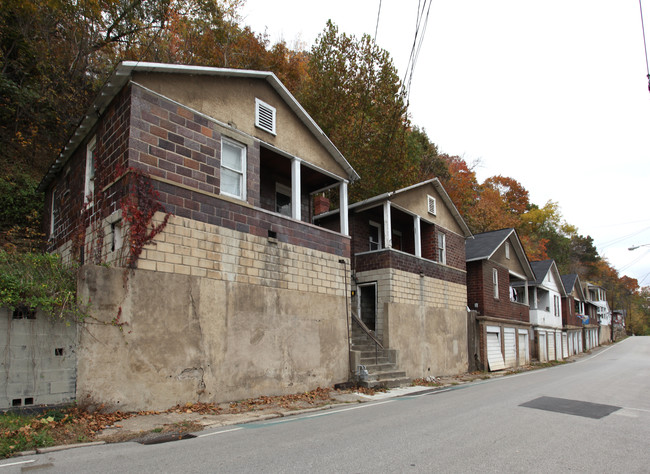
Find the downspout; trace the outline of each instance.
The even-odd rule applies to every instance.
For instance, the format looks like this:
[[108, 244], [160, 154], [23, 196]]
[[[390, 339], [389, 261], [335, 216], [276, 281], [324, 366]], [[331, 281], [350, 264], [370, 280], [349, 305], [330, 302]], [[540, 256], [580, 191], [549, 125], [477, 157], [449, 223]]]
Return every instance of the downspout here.
[[343, 264], [344, 268], [345, 301], [346, 307], [346, 324], [347, 328], [348, 350], [348, 365], [349, 373], [348, 377], [352, 374], [350, 356], [351, 358], [351, 347], [350, 326], [351, 324], [349, 312], [348, 297], [349, 294], [347, 284], [347, 268], [346, 263], [344, 259], [340, 259], [339, 263]]

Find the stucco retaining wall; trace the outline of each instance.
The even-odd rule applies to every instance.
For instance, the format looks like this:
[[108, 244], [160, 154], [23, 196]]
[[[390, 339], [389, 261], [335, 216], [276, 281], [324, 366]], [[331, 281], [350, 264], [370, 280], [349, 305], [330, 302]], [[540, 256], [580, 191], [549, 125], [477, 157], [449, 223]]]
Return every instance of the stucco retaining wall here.
[[[82, 299], [92, 301], [94, 321], [89, 319], [80, 334], [77, 392], [79, 404], [105, 403], [108, 408], [127, 410], [160, 409], [188, 402], [222, 402], [257, 396], [296, 393], [347, 380], [348, 365], [345, 297], [332, 294], [322, 294], [157, 271], [134, 270], [124, 288], [123, 270], [96, 266], [83, 266], [80, 272], [79, 289]], [[121, 321], [128, 323], [120, 328], [111, 323], [119, 312]]]
[[450, 309], [430, 306], [398, 303], [387, 303], [384, 308], [388, 332], [390, 336], [390, 348], [399, 350], [398, 361], [400, 369], [406, 371], [408, 377], [415, 378], [430, 376], [452, 375], [465, 372], [468, 368], [467, 349], [467, 310]]

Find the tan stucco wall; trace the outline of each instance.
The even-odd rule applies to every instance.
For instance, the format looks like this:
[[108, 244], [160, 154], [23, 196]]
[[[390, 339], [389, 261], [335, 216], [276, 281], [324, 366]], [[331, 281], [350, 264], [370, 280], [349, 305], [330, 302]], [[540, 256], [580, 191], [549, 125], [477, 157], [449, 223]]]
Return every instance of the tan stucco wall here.
[[[103, 403], [110, 409], [134, 410], [161, 409], [188, 402], [222, 402], [257, 396], [295, 393], [348, 380], [346, 300], [342, 296], [306, 292], [156, 271], [136, 270], [131, 273], [125, 289], [123, 270], [98, 266], [83, 266], [80, 273], [79, 294], [84, 301], [91, 300], [93, 317], [81, 329], [78, 356], [77, 401], [83, 405]], [[121, 321], [128, 323], [121, 329], [112, 323], [119, 312]]]
[[512, 271], [522, 276], [526, 275], [525, 270], [515, 251], [515, 247], [516, 243], [514, 238], [512, 236], [506, 241], [510, 243], [510, 258], [507, 260], [505, 253], [505, 242], [496, 251], [491, 259]]
[[380, 269], [356, 273], [357, 283], [377, 282], [377, 335], [382, 341], [385, 347], [398, 350], [398, 363], [401, 370], [406, 370], [408, 377], [417, 378], [429, 375], [445, 375], [461, 373], [467, 371], [467, 292], [465, 286], [394, 269]]
[[[423, 218], [460, 235], [464, 235], [464, 233], [451, 212], [435, 188], [431, 183], [427, 185], [415, 188], [398, 194], [391, 198], [392, 202], [418, 215]], [[436, 215], [428, 214], [428, 206], [427, 195], [430, 195], [436, 199]]]
[[[248, 78], [229, 78], [213, 76], [194, 76], [167, 74], [136, 73], [133, 77], [133, 81], [173, 100], [242, 131], [319, 167], [344, 178], [348, 177], [343, 169], [300, 120], [286, 103], [265, 80]], [[276, 108], [276, 136], [255, 127], [255, 97]]]
[[426, 305], [387, 303], [385, 309], [387, 329], [390, 335], [390, 348], [398, 350], [398, 362], [400, 369], [406, 371], [408, 377], [415, 378], [430, 376], [451, 375], [466, 372], [468, 368], [467, 343], [467, 314], [466, 310], [439, 308]]

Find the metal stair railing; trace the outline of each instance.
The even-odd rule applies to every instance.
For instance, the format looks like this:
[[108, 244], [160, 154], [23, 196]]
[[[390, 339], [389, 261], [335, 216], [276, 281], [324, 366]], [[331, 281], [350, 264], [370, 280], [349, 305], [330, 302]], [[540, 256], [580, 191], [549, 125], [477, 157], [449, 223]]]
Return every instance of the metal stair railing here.
[[353, 310], [352, 313], [352, 321], [356, 323], [359, 327], [370, 339], [375, 345], [375, 363], [378, 364], [378, 352], [380, 348], [383, 351], [384, 348], [382, 344], [377, 338], [372, 330], [369, 329], [366, 325], [358, 316]]

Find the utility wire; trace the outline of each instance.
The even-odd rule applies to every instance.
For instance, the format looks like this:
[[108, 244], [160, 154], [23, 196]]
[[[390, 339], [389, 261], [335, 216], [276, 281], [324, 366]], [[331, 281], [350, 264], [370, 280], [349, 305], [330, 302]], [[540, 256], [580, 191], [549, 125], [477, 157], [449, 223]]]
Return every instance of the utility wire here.
[[378, 28], [380, 17], [381, 8], [382, 4], [382, 0], [379, 0], [379, 4], [377, 16], [375, 33], [374, 36], [374, 42], [376, 43]]
[[642, 8], [642, 4], [641, 0], [639, 0], [639, 4], [641, 20], [641, 24], [643, 37], [644, 46], [644, 50], [646, 62], [646, 66], [648, 82], [648, 89], [650, 92], [650, 68], [648, 60], [647, 46], [646, 41], [644, 26], [643, 13]]

